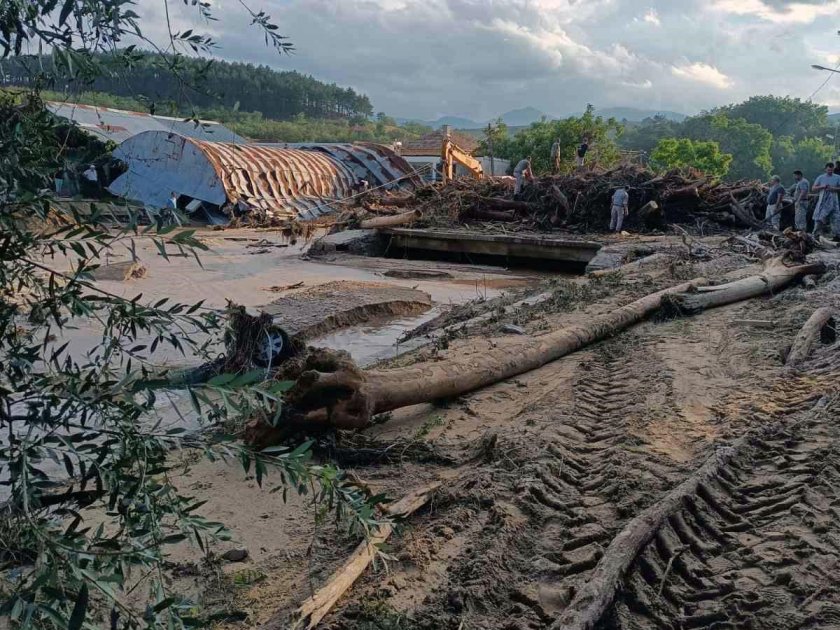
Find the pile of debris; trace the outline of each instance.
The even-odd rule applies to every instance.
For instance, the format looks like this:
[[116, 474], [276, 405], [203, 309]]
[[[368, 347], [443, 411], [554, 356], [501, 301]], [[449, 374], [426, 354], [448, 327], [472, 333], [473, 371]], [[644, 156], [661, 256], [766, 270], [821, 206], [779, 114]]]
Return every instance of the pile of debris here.
[[611, 196], [617, 188], [624, 187], [630, 195], [630, 214], [624, 224], [635, 231], [658, 230], [672, 223], [692, 225], [702, 228], [718, 226], [730, 228], [734, 226], [759, 227], [764, 216], [766, 188], [758, 181], [724, 183], [694, 171], [671, 171], [660, 175], [637, 165], [624, 165], [611, 170], [592, 170], [571, 175], [542, 177], [527, 183], [518, 199], [513, 198], [514, 180], [509, 177], [453, 181], [443, 187], [432, 185], [424, 186], [407, 195], [370, 195], [363, 202], [364, 208], [373, 215], [400, 213], [410, 221], [409, 210], [423, 214], [413, 224], [428, 227], [447, 227], [463, 223], [482, 224], [505, 223], [505, 230], [547, 231], [555, 227], [584, 232], [603, 231], [609, 225]]

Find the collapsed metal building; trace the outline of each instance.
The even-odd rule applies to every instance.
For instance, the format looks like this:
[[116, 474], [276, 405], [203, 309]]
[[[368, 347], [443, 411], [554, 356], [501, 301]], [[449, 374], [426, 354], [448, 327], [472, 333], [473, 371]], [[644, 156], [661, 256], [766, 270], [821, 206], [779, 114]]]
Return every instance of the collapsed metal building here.
[[192, 209], [203, 205], [208, 212], [223, 212], [230, 217], [234, 212], [256, 212], [268, 220], [300, 219], [311, 220], [337, 209], [339, 201], [352, 195], [363, 179], [372, 187], [399, 188], [414, 186], [419, 181], [407, 162], [387, 147], [366, 143], [344, 144], [310, 144], [291, 147], [277, 145], [210, 142], [163, 131], [147, 131], [128, 138], [114, 150], [113, 157], [125, 164], [127, 170], [110, 184], [108, 189], [113, 194], [156, 208], [164, 207], [173, 191], [179, 196], [179, 205]]

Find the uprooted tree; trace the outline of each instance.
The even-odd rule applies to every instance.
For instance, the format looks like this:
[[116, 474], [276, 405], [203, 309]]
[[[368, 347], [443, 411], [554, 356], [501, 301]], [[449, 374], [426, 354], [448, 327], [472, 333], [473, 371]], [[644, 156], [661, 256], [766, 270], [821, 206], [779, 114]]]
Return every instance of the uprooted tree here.
[[[376, 524], [366, 497], [333, 468], [313, 466], [308, 459], [308, 445], [256, 453], [216, 435], [163, 426], [152, 381], [153, 362], [163, 347], [209, 359], [209, 341], [221, 334], [222, 321], [215, 310], [163, 300], [150, 304], [138, 296], [129, 300], [101, 290], [92, 277], [103, 256], [116, 249], [134, 252], [134, 238], [153, 238], [161, 255], [196, 253], [205, 248], [190, 230], [141, 234], [136, 225], [117, 231], [106, 228], [99, 210], [57, 204], [50, 192], [53, 172], [64, 167], [67, 157], [54, 120], [34, 90], [13, 90], [0, 97], [0, 437], [0, 626], [11, 620], [13, 627], [78, 630], [83, 627], [140, 628], [181, 628], [187, 625], [208, 626], [192, 603], [170, 589], [163, 572], [167, 545], [190, 539], [206, 551], [208, 540], [225, 536], [224, 526], [201, 517], [200, 503], [180, 491], [169, 477], [173, 449], [192, 448], [211, 457], [239, 457], [260, 483], [270, 467], [279, 469], [287, 487], [308, 489], [363, 530]], [[130, 37], [141, 38], [139, 19], [124, 0], [35, 1], [9, 0], [0, 11], [0, 53], [5, 57], [44, 45], [54, 46], [55, 67], [63, 76], [35, 74], [31, 85], [54, 82], [82, 86], [99, 72], [94, 51], [124, 45]], [[214, 426], [227, 419], [280, 409], [282, 383], [261, 383], [262, 371], [236, 375], [222, 374], [190, 391], [198, 419]], [[73, 328], [80, 320], [94, 324], [101, 336], [81, 352], [69, 346]], [[171, 36], [171, 42], [206, 54], [211, 40], [189, 31]], [[284, 41], [264, 13], [251, 13], [252, 19], [280, 49]], [[205, 18], [211, 6], [204, 2], [191, 5]], [[136, 51], [119, 49], [128, 63]], [[176, 65], [178, 54], [158, 58]]]
[[823, 264], [785, 264], [781, 258], [774, 258], [766, 263], [762, 273], [734, 282], [713, 286], [701, 278], [651, 294], [604, 314], [592, 317], [587, 323], [561, 329], [526, 340], [510, 339], [500, 340], [497, 346], [475, 356], [455, 356], [443, 360], [387, 370], [360, 370], [346, 354], [315, 350], [302, 357], [293, 370], [297, 380], [287, 395], [283, 420], [272, 425], [256, 419], [247, 428], [246, 440], [259, 448], [275, 444], [296, 431], [313, 432], [334, 429], [361, 429], [370, 425], [374, 415], [411, 405], [454, 397], [535, 369], [588, 345], [617, 333], [643, 320], [667, 304], [672, 314], [681, 315], [766, 294], [780, 289], [805, 275], [823, 273]]

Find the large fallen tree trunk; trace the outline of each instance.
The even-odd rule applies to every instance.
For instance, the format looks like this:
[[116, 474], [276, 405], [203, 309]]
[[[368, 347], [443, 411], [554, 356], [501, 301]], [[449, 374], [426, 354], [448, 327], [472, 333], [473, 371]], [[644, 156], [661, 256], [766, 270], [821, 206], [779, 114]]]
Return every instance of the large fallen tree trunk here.
[[810, 274], [823, 274], [826, 266], [820, 263], [787, 266], [781, 258], [773, 258], [766, 262], [762, 273], [729, 283], [700, 289], [669, 294], [663, 301], [663, 306], [667, 312], [674, 315], [693, 314], [709, 308], [724, 305], [775, 292], [801, 277]]
[[718, 449], [696, 472], [666, 495], [626, 524], [608, 546], [586, 583], [576, 594], [559, 619], [551, 626], [549, 630], [592, 630], [610, 606], [625, 574], [640, 551], [651, 540], [663, 523], [683, 506], [683, 501], [695, 494], [700, 486], [715, 478], [736, 453], [736, 448]]
[[836, 325], [832, 308], [824, 307], [816, 310], [805, 323], [796, 336], [787, 357], [786, 365], [794, 367], [806, 359], [819, 341], [830, 343], [836, 340]]
[[423, 363], [399, 369], [361, 371], [347, 357], [332, 365], [326, 362], [319, 366], [314, 363], [302, 373], [286, 397], [287, 420], [279, 429], [257, 422], [250, 424], [245, 439], [258, 447], [264, 447], [282, 440], [289, 430], [301, 429], [310, 430], [335, 428], [357, 429], [369, 426], [373, 415], [415, 404], [454, 397], [535, 369], [588, 345], [617, 333], [644, 319], [659, 309], [665, 296], [686, 291], [708, 283], [704, 278], [699, 278], [652, 294], [607, 313], [592, 317], [586, 324], [566, 328], [520, 342], [505, 342], [481, 355], [464, 357], [456, 356], [447, 360]]
[[361, 221], [360, 228], [365, 229], [370, 229], [395, 226], [410, 223], [420, 218], [421, 213], [418, 209], [411, 211], [390, 216], [377, 217]]

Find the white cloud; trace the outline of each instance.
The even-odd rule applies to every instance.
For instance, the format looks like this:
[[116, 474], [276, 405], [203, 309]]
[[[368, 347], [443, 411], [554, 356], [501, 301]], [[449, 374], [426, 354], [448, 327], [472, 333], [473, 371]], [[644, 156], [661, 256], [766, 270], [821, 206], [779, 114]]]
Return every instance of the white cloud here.
[[643, 89], [648, 90], [653, 87], [653, 82], [649, 79], [640, 82], [620, 81], [620, 85], [630, 88], [639, 89]]
[[674, 76], [694, 82], [696, 82], [720, 89], [725, 89], [730, 88], [733, 84], [733, 80], [714, 66], [700, 62], [691, 63], [685, 62], [679, 65], [673, 65], [671, 71]]
[[637, 17], [633, 20], [637, 22], [642, 22], [657, 27], [661, 26], [661, 20], [657, 11], [653, 8], [649, 8], [645, 14], [641, 18]]
[[781, 24], [811, 24], [818, 18], [824, 16], [834, 16], [840, 9], [840, 0], [818, 0], [814, 2], [788, 2], [781, 0], [770, 2], [763, 0], [714, 0], [711, 5], [712, 10], [734, 15], [759, 18], [764, 21]]
[[[554, 116], [582, 110], [589, 101], [598, 107], [625, 106], [692, 113], [759, 94], [786, 94], [806, 98], [825, 78], [808, 67], [813, 63], [833, 66], [840, 58], [831, 48], [839, 43], [831, 11], [840, 11], [840, 0], [585, 0], [252, 0], [251, 5], [270, 14], [298, 49], [293, 56], [280, 56], [264, 46], [259, 32], [248, 25], [250, 18], [234, 2], [215, 9], [219, 22], [199, 24], [193, 7], [176, 2], [169, 5], [178, 28], [212, 33], [220, 44], [219, 57], [266, 64], [278, 70], [294, 70], [368, 94], [376, 110], [399, 116], [431, 119], [443, 114], [462, 115], [483, 121], [510, 109], [532, 106]], [[158, 41], [164, 41], [160, 4], [141, 2], [145, 25]], [[818, 95], [833, 105], [840, 97], [831, 89], [840, 79], [834, 79]]]

